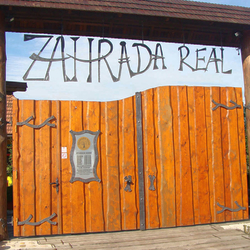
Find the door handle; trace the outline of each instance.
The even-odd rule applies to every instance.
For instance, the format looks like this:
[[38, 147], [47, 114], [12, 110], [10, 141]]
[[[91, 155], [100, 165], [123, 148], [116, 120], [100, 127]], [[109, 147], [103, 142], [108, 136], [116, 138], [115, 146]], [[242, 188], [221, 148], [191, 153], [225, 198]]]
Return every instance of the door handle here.
[[58, 178], [56, 178], [56, 182], [53, 182], [49, 184], [51, 185], [55, 185], [56, 189], [57, 194], [59, 191], [59, 182]]

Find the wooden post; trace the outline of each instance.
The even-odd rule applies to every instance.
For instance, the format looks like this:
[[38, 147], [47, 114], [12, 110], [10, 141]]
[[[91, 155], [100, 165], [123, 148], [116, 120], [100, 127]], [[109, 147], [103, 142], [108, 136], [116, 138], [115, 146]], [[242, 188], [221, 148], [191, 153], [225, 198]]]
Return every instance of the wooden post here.
[[0, 240], [8, 239], [7, 224], [7, 174], [6, 170], [7, 166], [7, 144], [6, 125], [5, 120], [6, 122], [6, 81], [5, 77], [6, 73], [6, 65], [5, 42], [5, 29], [4, 16], [2, 12], [0, 12]]
[[[243, 33], [241, 47], [242, 58], [243, 68], [244, 84], [245, 106], [250, 106], [250, 31], [247, 31]], [[250, 109], [246, 109], [246, 134], [248, 139], [247, 143], [248, 147], [248, 151], [250, 154]], [[250, 182], [249, 185], [250, 187]]]

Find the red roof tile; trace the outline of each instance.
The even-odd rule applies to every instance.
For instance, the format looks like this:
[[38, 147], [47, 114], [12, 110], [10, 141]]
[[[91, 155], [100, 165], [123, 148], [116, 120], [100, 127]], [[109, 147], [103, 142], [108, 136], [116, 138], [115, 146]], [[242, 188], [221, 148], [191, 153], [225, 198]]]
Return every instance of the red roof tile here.
[[213, 4], [207, 3], [197, 2], [182, 0], [142, 0], [138, 1], [126, 0], [74, 0], [6, 0], [0, 0], [0, 5], [47, 8], [66, 9], [88, 11], [107, 12], [142, 15], [155, 16], [190, 19], [197, 20], [212, 21], [230, 23], [245, 24], [250, 25], [250, 8], [239, 7], [235, 6]]

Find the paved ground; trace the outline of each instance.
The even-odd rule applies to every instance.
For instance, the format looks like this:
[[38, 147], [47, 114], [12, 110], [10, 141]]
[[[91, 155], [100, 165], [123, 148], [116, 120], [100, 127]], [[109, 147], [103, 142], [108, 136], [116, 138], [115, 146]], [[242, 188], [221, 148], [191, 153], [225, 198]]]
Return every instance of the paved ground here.
[[81, 250], [88, 249], [130, 249], [137, 250], [141, 249], [145, 250], [158, 249], [174, 249], [178, 250], [199, 249], [219, 249], [223, 250], [232, 249], [250, 249], [250, 236], [246, 233], [244, 233], [243, 225], [250, 226], [250, 219], [249, 221], [219, 224], [196, 226], [153, 230], [139, 231], [130, 231], [107, 233], [84, 234], [78, 235], [66, 235], [25, 238], [10, 238], [12, 240], [0, 242], [0, 249], [53, 249], [77, 249]]

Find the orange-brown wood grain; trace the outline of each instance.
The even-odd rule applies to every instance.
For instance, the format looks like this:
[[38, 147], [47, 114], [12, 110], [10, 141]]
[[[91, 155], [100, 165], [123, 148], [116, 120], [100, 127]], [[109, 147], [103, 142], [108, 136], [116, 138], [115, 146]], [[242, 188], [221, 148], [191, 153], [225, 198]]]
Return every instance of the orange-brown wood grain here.
[[210, 222], [210, 213], [209, 180], [208, 170], [209, 171], [207, 156], [207, 143], [205, 110], [204, 89], [203, 87], [188, 87], [188, 112], [190, 143], [190, 148], [192, 168], [193, 199], [194, 213], [195, 224], [205, 224]]
[[56, 221], [58, 225], [53, 225], [52, 228], [52, 234], [62, 234], [62, 215], [61, 208], [62, 210], [61, 189], [61, 158], [60, 137], [60, 101], [52, 101], [51, 104], [51, 113], [55, 118], [52, 123], [56, 124], [56, 127], [52, 128], [51, 129], [51, 182], [55, 182], [58, 177], [59, 185], [58, 194], [55, 187], [51, 186], [51, 214], [55, 213], [58, 215], [51, 221]]
[[[124, 100], [100, 103], [96, 102], [64, 101], [25, 101], [13, 100], [13, 166], [14, 198], [14, 236], [23, 236], [128, 230], [140, 228], [139, 211], [136, 114], [135, 97], [131, 97]], [[242, 106], [242, 89], [213, 87], [209, 88], [197, 87], [175, 87], [160, 87], [142, 92], [142, 115], [145, 194], [146, 228], [169, 227], [248, 219], [248, 202], [244, 124], [244, 114], [242, 109], [227, 110], [221, 107], [213, 111], [214, 105], [211, 100], [233, 107], [231, 100]], [[70, 130], [77, 131], [88, 130], [101, 132], [97, 141], [99, 160], [97, 167], [97, 174], [101, 181], [85, 183], [78, 181], [70, 183], [72, 172], [70, 161], [70, 152], [72, 145]], [[46, 222], [39, 226], [17, 226], [17, 219], [24, 222], [30, 214], [34, 217], [30, 222], [37, 222], [51, 215], [53, 212], [58, 215], [51, 220], [58, 222], [55, 226]], [[38, 130], [25, 125], [16, 127], [16, 122], [22, 122], [32, 115], [36, 118], [28, 123], [38, 125], [52, 115], [56, 118], [50, 122], [56, 124], [55, 129], [46, 125]], [[242, 207], [246, 207], [246, 211], [217, 213], [222, 209], [218, 204], [234, 209], [238, 208], [235, 201]], [[125, 192], [126, 183], [125, 177], [130, 175], [132, 179], [131, 192]], [[150, 184], [149, 174], [156, 176], [154, 183], [155, 191], [149, 190]], [[67, 159], [61, 159], [61, 147], [67, 148]], [[59, 194], [50, 183], [55, 181], [59, 179]]]
[[210, 202], [211, 218], [211, 222], [221, 222], [225, 221], [225, 217], [224, 213], [217, 213], [220, 209], [216, 203], [225, 204], [224, 193], [224, 173], [222, 153], [222, 144], [221, 121], [221, 110], [220, 108], [213, 111], [213, 109], [215, 106], [212, 101], [213, 100], [220, 104], [220, 87], [212, 87], [210, 88], [205, 88], [206, 125], [207, 133], [207, 150], [209, 170], [209, 182]]
[[190, 155], [189, 135], [188, 122], [188, 118], [187, 95], [187, 87], [183, 86], [181, 87], [171, 87], [171, 104], [173, 111], [173, 121], [174, 141], [175, 155], [175, 159], [176, 187], [176, 216], [177, 226], [191, 225], [195, 223], [194, 222], [192, 184], [191, 162]]
[[19, 100], [15, 99], [13, 99], [13, 114], [12, 118], [13, 126], [12, 136], [13, 142], [12, 140], [13, 150], [13, 224], [14, 236], [16, 237], [21, 236], [21, 227], [17, 225], [17, 221], [20, 216], [20, 172], [19, 163], [20, 153], [19, 140], [19, 136], [20, 134], [19, 129], [16, 125], [19, 120], [19, 110], [20, 112], [19, 105]]
[[[122, 224], [122, 230], [132, 230], [137, 228], [137, 214], [138, 212], [136, 202], [136, 193], [137, 189], [136, 182], [136, 170], [135, 161], [136, 163], [135, 154], [135, 132], [134, 119], [135, 119], [133, 98], [132, 97], [119, 101], [119, 160], [120, 174], [121, 196], [121, 202]], [[131, 191], [125, 191], [125, 188], [127, 185], [125, 178], [131, 175], [132, 185], [130, 185]]]
[[174, 155], [173, 134], [172, 111], [170, 100], [170, 87], [159, 87], [154, 90], [155, 130], [155, 143], [157, 171], [158, 203], [159, 215], [160, 223], [160, 227], [172, 227], [176, 226], [175, 201], [175, 168]]
[[243, 195], [242, 202], [242, 206], [246, 208], [243, 212], [243, 218], [248, 220], [249, 216], [248, 195], [247, 171], [246, 158], [246, 147], [245, 136], [244, 117], [244, 113], [242, 97], [242, 89], [240, 88], [235, 88], [236, 99], [236, 103], [240, 105], [241, 105], [242, 109], [237, 109], [238, 126], [238, 130], [239, 150], [240, 168], [241, 172], [242, 188], [242, 197]]
[[[229, 120], [230, 122], [229, 129], [230, 127], [230, 135], [231, 147], [230, 151], [231, 171], [231, 185], [232, 199], [234, 203], [233, 208], [238, 208], [238, 207], [235, 203], [236, 200], [242, 207], [243, 204], [242, 187], [241, 170], [239, 144], [238, 124], [237, 109], [235, 109], [230, 112]], [[229, 99], [237, 103], [236, 92], [235, 88], [229, 88], [229, 96], [228, 94]], [[239, 220], [243, 219], [243, 212], [242, 210], [238, 212], [233, 212], [233, 220]], [[231, 103], [230, 106], [232, 105]]]
[[[23, 221], [27, 219], [31, 214], [33, 217], [32, 222], [36, 222], [35, 199], [35, 175], [34, 152], [34, 129], [24, 125], [20, 129], [20, 138], [19, 142], [20, 152], [20, 216], [19, 221]], [[34, 117], [34, 101], [29, 100], [27, 101], [20, 101], [21, 107], [21, 114], [19, 122], [21, 122], [33, 115]], [[25, 235], [30, 236], [35, 235], [35, 227], [30, 225], [22, 225], [21, 228], [21, 235]], [[33, 124], [33, 121], [30, 121], [30, 124]]]
[[[103, 203], [102, 196], [103, 191], [102, 188], [102, 182], [93, 181], [85, 184], [86, 206], [86, 232], [99, 232], [104, 231]], [[90, 130], [94, 132], [100, 130], [100, 102], [87, 102], [84, 106], [84, 130]], [[100, 180], [102, 180], [101, 162], [100, 155], [100, 138], [98, 138], [97, 143], [98, 152], [99, 158], [96, 171], [97, 171], [97, 175]]]
[[72, 215], [71, 196], [72, 196], [71, 189], [72, 184], [69, 181], [71, 177], [72, 173], [69, 156], [70, 158], [70, 151], [72, 139], [70, 138], [71, 136], [69, 132], [70, 131], [69, 122], [70, 107], [70, 103], [66, 101], [62, 101], [61, 103], [60, 110], [61, 116], [60, 114], [61, 136], [61, 147], [62, 147], [66, 148], [67, 152], [67, 158], [61, 159], [61, 181], [60, 185], [62, 186], [61, 191], [62, 189], [62, 212], [63, 216], [62, 225], [63, 232], [64, 234], [71, 233], [73, 225], [72, 224], [72, 216], [76, 215]]
[[158, 186], [157, 179], [154, 180], [155, 191], [149, 190], [150, 185], [150, 181], [149, 176], [157, 176], [156, 160], [155, 151], [155, 142], [154, 119], [154, 93], [152, 89], [142, 92], [142, 114], [143, 136], [144, 162], [144, 172], [145, 194], [145, 209], [146, 225], [146, 229], [159, 228], [160, 224], [159, 222], [157, 186]]
[[118, 125], [118, 101], [109, 102], [101, 103], [101, 130], [102, 132], [100, 136], [101, 142], [102, 174], [104, 210], [105, 227], [105, 231], [117, 231], [121, 230], [121, 222], [120, 199], [120, 192], [119, 169], [119, 158], [118, 154], [119, 150], [118, 142], [118, 132], [119, 134]]
[[[241, 183], [239, 155], [238, 134], [237, 113], [237, 109], [231, 110], [226, 110], [221, 110], [222, 118], [222, 133], [223, 139], [222, 143], [223, 145], [224, 167], [225, 196], [225, 206], [234, 209], [238, 208], [235, 202], [237, 202], [242, 206], [242, 188]], [[231, 107], [230, 99], [235, 102], [236, 100], [235, 92], [233, 88], [221, 88], [221, 103]], [[243, 219], [243, 215], [242, 211], [236, 212], [232, 212], [227, 210], [225, 213], [226, 219], [227, 221]]]
[[[78, 233], [85, 232], [85, 198], [84, 184], [83, 183], [79, 181], [74, 181], [76, 182], [70, 183], [70, 193], [71, 217], [72, 215], [71, 224], [71, 232], [74, 233]], [[70, 101], [69, 104], [69, 109], [70, 113], [69, 115], [70, 119], [69, 128], [68, 134], [70, 130], [72, 130], [77, 132], [82, 131], [83, 127], [82, 112], [82, 102], [78, 101]], [[72, 138], [70, 134], [71, 140], [70, 144], [68, 147], [69, 155], [72, 145]], [[71, 171], [72, 173], [72, 169], [71, 167]]]
[[[47, 217], [51, 215], [51, 184], [50, 186], [51, 178], [50, 160], [51, 158], [50, 151], [51, 141], [50, 130], [51, 130], [49, 126], [46, 125], [38, 129], [35, 129], [35, 153], [36, 151], [35, 159], [40, 161], [35, 161], [36, 185], [36, 221], [40, 221]], [[42, 123], [51, 116], [50, 101], [35, 101], [35, 124], [38, 125]], [[36, 235], [42, 235], [51, 234], [51, 225], [48, 223], [43, 223], [40, 225], [36, 226]]]

